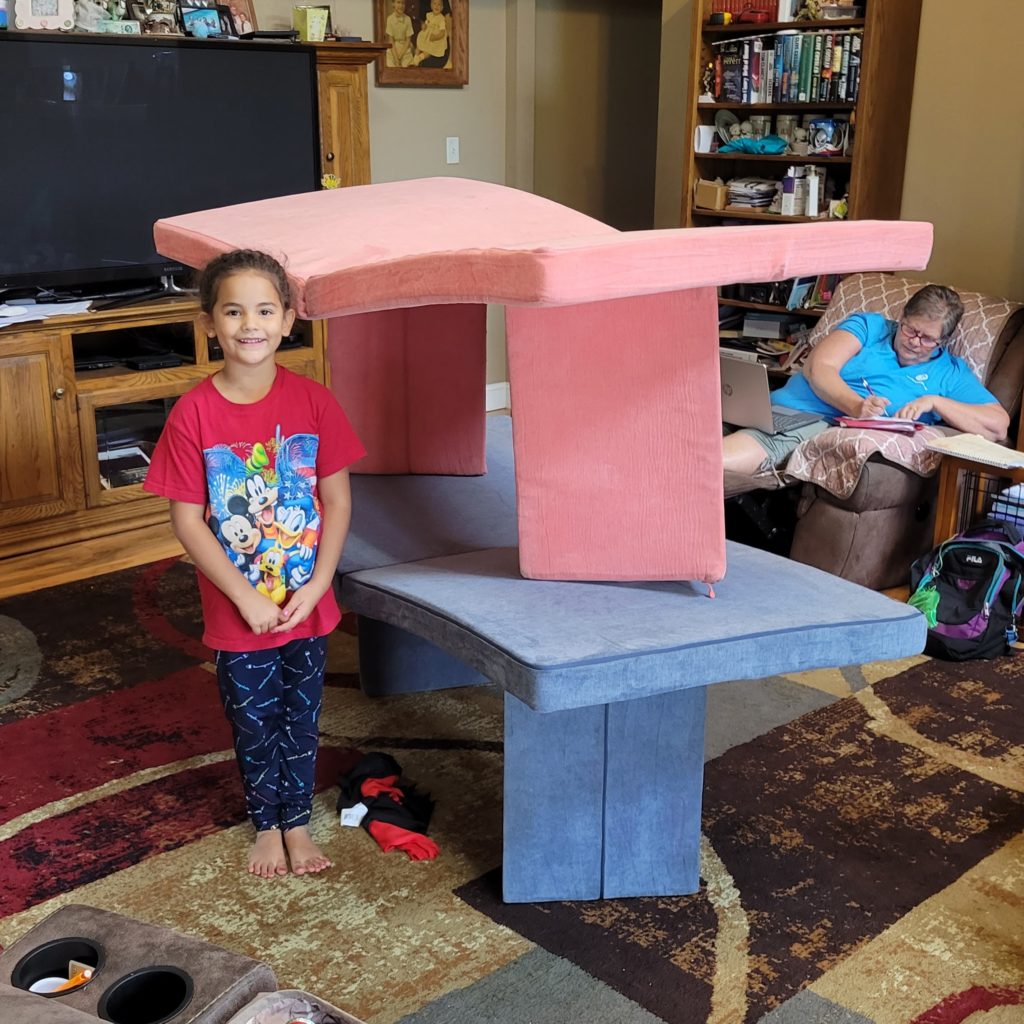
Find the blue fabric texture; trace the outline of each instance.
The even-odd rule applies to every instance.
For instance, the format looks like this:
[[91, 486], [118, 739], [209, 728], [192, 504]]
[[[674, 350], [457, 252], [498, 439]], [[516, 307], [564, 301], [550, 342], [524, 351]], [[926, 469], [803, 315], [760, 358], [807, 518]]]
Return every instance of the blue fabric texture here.
[[510, 695], [505, 694], [503, 898], [508, 902], [610, 898], [695, 892], [699, 887], [700, 831], [706, 689], [694, 688], [643, 700], [539, 715]]
[[[993, 404], [998, 400], [980, 383], [966, 362], [939, 347], [928, 362], [904, 367], [899, 364], [892, 340], [899, 324], [876, 313], [857, 313], [841, 321], [835, 329], [852, 333], [861, 343], [861, 350], [839, 371], [843, 381], [859, 395], [866, 397], [869, 393], [864, 384], [865, 379], [876, 394], [890, 400], [889, 411], [893, 412], [923, 394], [939, 395], [969, 404]], [[773, 403], [803, 412], [814, 413], [833, 420], [843, 413], [816, 395], [804, 375], [798, 373], [772, 395]], [[930, 411], [920, 419], [929, 424], [940, 422], [939, 417]]]
[[486, 475], [467, 477], [432, 475], [352, 475], [352, 522], [339, 568], [340, 573], [487, 548], [515, 546], [518, 542], [511, 418], [507, 416], [487, 417]]
[[531, 708], [544, 712], [646, 697], [691, 686], [913, 655], [924, 649], [926, 619], [912, 608], [816, 569], [731, 542], [727, 546], [728, 572], [711, 599], [704, 588], [687, 582], [587, 583], [524, 580], [519, 574], [516, 548], [494, 549], [363, 571], [343, 578], [341, 600], [347, 608], [428, 639], [512, 693]]

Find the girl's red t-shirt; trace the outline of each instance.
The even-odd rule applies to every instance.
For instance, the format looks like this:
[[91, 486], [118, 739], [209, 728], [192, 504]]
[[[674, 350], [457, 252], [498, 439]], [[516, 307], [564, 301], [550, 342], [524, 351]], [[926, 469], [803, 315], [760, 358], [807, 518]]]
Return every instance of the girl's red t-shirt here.
[[[175, 403], [154, 452], [143, 488], [170, 499], [205, 506], [205, 519], [230, 560], [254, 587], [281, 604], [312, 575], [321, 528], [321, 511], [316, 480], [335, 474], [366, 454], [338, 401], [325, 386], [278, 366], [274, 385], [264, 398], [253, 404], [234, 404], [219, 393], [209, 377]], [[255, 635], [230, 600], [199, 571], [205, 643], [216, 650], [243, 652], [276, 647], [295, 639], [326, 635], [338, 625], [340, 613], [332, 588], [327, 591], [311, 615], [290, 632]]]

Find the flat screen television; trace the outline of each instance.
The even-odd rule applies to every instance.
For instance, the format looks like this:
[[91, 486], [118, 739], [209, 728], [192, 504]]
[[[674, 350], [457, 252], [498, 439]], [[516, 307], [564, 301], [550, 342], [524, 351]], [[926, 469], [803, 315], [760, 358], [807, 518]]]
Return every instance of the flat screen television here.
[[21, 32], [0, 32], [0, 293], [92, 293], [168, 278], [184, 268], [155, 252], [151, 227], [158, 218], [313, 190], [320, 180], [315, 48], [295, 44]]

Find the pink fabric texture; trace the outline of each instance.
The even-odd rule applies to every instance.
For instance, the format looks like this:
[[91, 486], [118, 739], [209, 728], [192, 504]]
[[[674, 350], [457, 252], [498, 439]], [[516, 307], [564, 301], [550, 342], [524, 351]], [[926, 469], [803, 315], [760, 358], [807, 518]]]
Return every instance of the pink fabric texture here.
[[473, 475], [485, 473], [486, 306], [462, 304], [389, 310], [332, 318], [328, 323], [328, 356], [331, 368], [331, 386], [369, 453], [353, 470], [360, 473], [424, 473], [450, 475]]
[[[879, 431], [830, 428], [797, 447], [786, 464], [785, 475], [789, 479], [815, 483], [840, 498], [848, 498], [856, 487], [868, 459], [877, 454], [922, 476], [934, 475], [941, 462], [941, 455], [926, 448], [927, 441], [950, 431], [931, 427], [910, 435], [900, 435]], [[845, 277], [810, 336], [811, 345], [816, 344], [850, 314], [861, 311], [879, 312], [893, 319], [898, 318], [906, 302], [925, 282], [878, 273], [863, 273]], [[996, 341], [1010, 317], [1021, 308], [1021, 304], [973, 292], [960, 292], [964, 305], [964, 314], [949, 346], [950, 352], [965, 359], [980, 379], [985, 380]]]
[[[399, 329], [391, 318], [372, 317], [352, 326], [331, 324], [331, 336], [367, 349], [332, 362], [335, 388], [378, 380], [374, 396], [388, 414], [363, 406], [353, 418], [396, 426], [380, 443], [382, 464], [401, 460], [423, 421], [393, 413], [395, 399], [380, 397], [413, 345], [461, 337], [459, 304], [505, 303], [507, 309], [509, 372], [514, 414], [521, 570], [532, 578], [615, 580], [666, 579], [718, 580], [725, 571], [715, 285], [770, 280], [805, 274], [923, 268], [930, 253], [932, 232], [929, 224], [894, 222], [819, 223], [623, 233], [547, 200], [501, 186], [461, 179], [438, 178], [324, 191], [162, 220], [154, 228], [158, 251], [195, 267], [229, 248], [259, 247], [285, 259], [301, 317], [327, 318], [410, 307], [436, 307], [417, 330]], [[470, 378], [452, 367], [467, 356], [451, 347], [431, 367], [402, 378], [406, 403], [424, 410], [423, 418], [467, 415], [462, 407], [417, 392], [461, 386]], [[389, 372], [371, 368], [379, 335], [385, 337]], [[479, 360], [479, 337], [471, 329], [464, 350]], [[453, 435], [438, 431], [447, 446]]]
[[260, 247], [284, 259], [295, 289], [295, 305], [300, 317], [321, 318], [371, 310], [452, 302], [488, 302], [542, 306], [578, 303], [728, 283], [774, 280], [806, 274], [884, 269], [921, 269], [930, 251], [933, 229], [926, 223], [862, 221], [621, 232], [538, 196], [497, 185], [460, 179], [436, 178], [327, 190], [158, 220], [154, 230], [158, 252], [192, 266], [202, 266], [216, 254], [235, 247]]
[[716, 289], [706, 288], [549, 309], [511, 308], [506, 312], [510, 378], [515, 382], [513, 426], [519, 520], [520, 570], [527, 578], [583, 580], [682, 579], [716, 582], [725, 574], [720, 388], [708, 385], [718, 377]]

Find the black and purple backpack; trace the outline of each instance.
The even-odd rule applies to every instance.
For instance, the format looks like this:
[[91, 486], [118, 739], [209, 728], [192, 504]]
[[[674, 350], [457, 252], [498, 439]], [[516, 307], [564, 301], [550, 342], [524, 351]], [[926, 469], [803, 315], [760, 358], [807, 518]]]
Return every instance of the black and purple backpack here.
[[1019, 618], [1024, 604], [1024, 538], [1018, 525], [989, 517], [948, 540], [914, 562], [911, 568], [911, 596], [908, 603], [925, 613], [929, 627], [925, 653], [952, 661], [994, 658], [1009, 653], [1010, 645], [1017, 643]]

